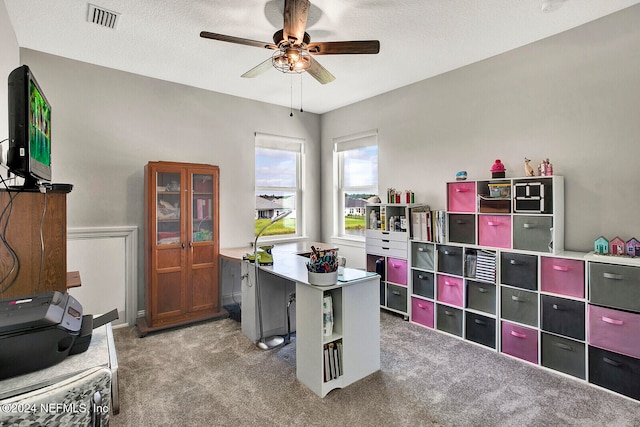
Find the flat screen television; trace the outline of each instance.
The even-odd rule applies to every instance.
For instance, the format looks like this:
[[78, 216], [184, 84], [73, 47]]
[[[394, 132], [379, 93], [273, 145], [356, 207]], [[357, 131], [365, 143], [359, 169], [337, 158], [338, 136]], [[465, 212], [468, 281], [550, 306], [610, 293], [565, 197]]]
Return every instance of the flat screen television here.
[[9, 147], [7, 157], [7, 164], [9, 172], [24, 178], [24, 189], [37, 188], [40, 183], [50, 183], [51, 179], [51, 105], [46, 98], [35, 77], [27, 64], [17, 68], [10, 73], [8, 80], [9, 141]]

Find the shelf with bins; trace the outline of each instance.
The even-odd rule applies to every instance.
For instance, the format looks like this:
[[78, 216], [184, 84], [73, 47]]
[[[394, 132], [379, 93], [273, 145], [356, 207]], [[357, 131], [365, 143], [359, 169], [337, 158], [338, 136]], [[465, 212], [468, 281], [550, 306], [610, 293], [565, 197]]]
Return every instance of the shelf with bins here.
[[564, 249], [564, 214], [563, 210], [564, 182], [562, 176], [550, 176], [546, 177], [530, 177], [468, 181], [459, 181], [447, 183], [447, 230], [448, 242], [536, 252], [559, 253]]
[[408, 250], [407, 246], [411, 232], [409, 220], [413, 209], [424, 208], [422, 204], [372, 204], [366, 206], [366, 270], [380, 274], [380, 307], [408, 317], [409, 309], [409, 299], [407, 275], [408, 271]]

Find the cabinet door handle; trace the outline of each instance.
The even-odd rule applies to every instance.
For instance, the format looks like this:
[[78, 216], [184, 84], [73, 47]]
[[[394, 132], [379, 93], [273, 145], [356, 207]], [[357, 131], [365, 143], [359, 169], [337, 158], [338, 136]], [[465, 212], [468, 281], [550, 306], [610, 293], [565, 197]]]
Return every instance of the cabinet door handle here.
[[184, 249], [185, 247], [184, 242], [181, 242], [181, 248]]
[[518, 332], [512, 330], [511, 332], [510, 330], [510, 334], [515, 337], [518, 338], [524, 339], [527, 338], [527, 335], [522, 333], [518, 333]]
[[189, 244], [189, 248], [192, 248], [193, 246], [193, 242], [190, 241]]
[[492, 226], [499, 226], [503, 224], [501, 222], [493, 221], [489, 221], [488, 220], [487, 225]]
[[386, 250], [390, 250], [390, 248], [388, 247], [383, 247], [380, 249]]
[[388, 235], [391, 233], [389, 232], [384, 231], [380, 233], [384, 235]]
[[391, 241], [387, 239], [382, 239], [382, 242], [387, 243], [389, 243]]
[[564, 350], [571, 351], [573, 351], [573, 347], [570, 345], [562, 343], [557, 342], [553, 344], [555, 345], [555, 346]]
[[484, 288], [480, 287], [478, 288], [478, 292], [482, 293], [486, 293], [489, 291]]
[[517, 295], [512, 295], [511, 298], [513, 301], [520, 302], [527, 302], [527, 298], [523, 297], [515, 296]]
[[603, 362], [604, 362], [615, 367], [621, 367], [622, 365], [622, 363], [615, 361], [606, 357], [603, 357]]
[[523, 226], [523, 228], [527, 229], [531, 229], [536, 228], [536, 224], [532, 223], [524, 223]]
[[569, 267], [565, 266], [557, 265], [553, 265], [553, 270], [563, 272], [567, 272], [570, 270]]
[[607, 279], [616, 280], [622, 280], [623, 278], [623, 276], [619, 274], [609, 273], [603, 273], [603, 277]]
[[623, 325], [624, 323], [624, 321], [616, 319], [610, 318], [611, 317], [602, 316], [601, 319], [603, 322], [614, 325], [619, 326]]

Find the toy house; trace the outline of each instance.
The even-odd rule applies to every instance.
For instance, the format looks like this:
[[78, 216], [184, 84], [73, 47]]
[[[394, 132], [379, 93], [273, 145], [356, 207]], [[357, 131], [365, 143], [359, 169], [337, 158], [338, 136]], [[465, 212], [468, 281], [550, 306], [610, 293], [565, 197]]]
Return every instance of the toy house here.
[[626, 243], [626, 255], [633, 257], [640, 256], [640, 241], [634, 237], [634, 238], [629, 239]]
[[625, 242], [618, 236], [614, 237], [609, 243], [609, 250], [612, 255], [625, 255]]
[[600, 236], [595, 240], [594, 245], [594, 252], [597, 254], [608, 254], [609, 252], [609, 240], [602, 236]]

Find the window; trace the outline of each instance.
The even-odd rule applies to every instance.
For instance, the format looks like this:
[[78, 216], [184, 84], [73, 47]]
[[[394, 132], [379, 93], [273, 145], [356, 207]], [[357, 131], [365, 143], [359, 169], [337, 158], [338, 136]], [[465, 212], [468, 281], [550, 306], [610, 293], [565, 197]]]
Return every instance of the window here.
[[286, 211], [292, 212], [283, 219], [271, 225], [263, 232], [261, 236], [298, 236], [302, 234], [301, 226], [302, 222], [301, 201], [302, 190], [301, 185], [301, 156], [303, 149], [303, 140], [294, 138], [256, 133], [255, 150], [255, 235], [276, 216]]
[[365, 211], [367, 203], [367, 199], [378, 194], [378, 160], [377, 131], [370, 131], [365, 133], [334, 139], [334, 155], [336, 159], [338, 176], [337, 213], [337, 231], [339, 236], [346, 237], [364, 238], [365, 232]]

